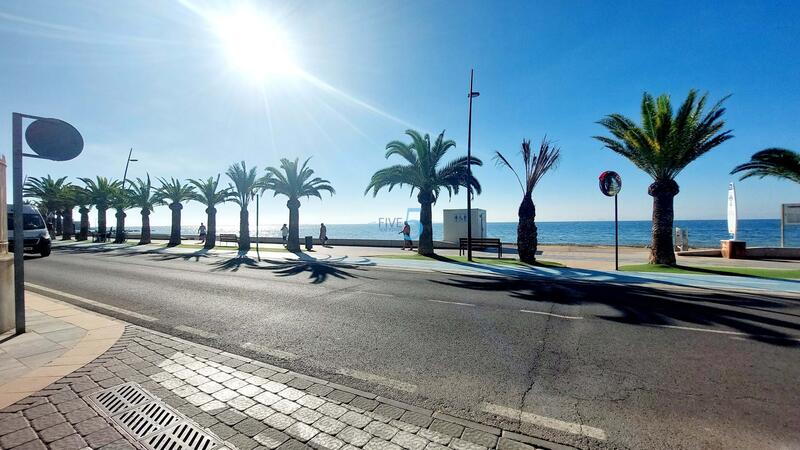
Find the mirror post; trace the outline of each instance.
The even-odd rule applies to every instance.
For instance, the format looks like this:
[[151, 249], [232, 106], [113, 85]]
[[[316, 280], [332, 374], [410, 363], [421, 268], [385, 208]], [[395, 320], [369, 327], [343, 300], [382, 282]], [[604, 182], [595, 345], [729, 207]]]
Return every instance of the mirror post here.
[[619, 254], [618, 247], [619, 249], [618, 232], [618, 195], [614, 195], [615, 222], [615, 270], [618, 271], [619, 269]]
[[22, 115], [18, 113], [12, 113], [12, 137], [13, 189], [14, 227], [14, 285], [16, 334], [25, 334], [25, 303], [24, 280], [24, 260], [23, 199], [22, 187], [23, 182], [22, 153]]

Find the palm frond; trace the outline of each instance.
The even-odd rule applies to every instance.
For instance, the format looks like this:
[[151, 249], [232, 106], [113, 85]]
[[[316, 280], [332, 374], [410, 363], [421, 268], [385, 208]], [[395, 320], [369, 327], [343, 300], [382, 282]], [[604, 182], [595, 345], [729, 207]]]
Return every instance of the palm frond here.
[[780, 148], [769, 148], [760, 151], [752, 155], [750, 161], [736, 166], [731, 172], [731, 174], [742, 173], [740, 180], [752, 177], [774, 177], [786, 179], [800, 183], [800, 154], [791, 150]]

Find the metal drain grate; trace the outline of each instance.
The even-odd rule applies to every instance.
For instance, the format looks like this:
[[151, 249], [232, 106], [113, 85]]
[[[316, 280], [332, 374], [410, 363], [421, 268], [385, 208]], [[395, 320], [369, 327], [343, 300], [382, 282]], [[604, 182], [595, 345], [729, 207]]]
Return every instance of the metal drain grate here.
[[134, 383], [126, 383], [95, 393], [90, 397], [96, 405], [106, 412], [111, 415], [134, 408], [144, 403], [151, 401], [152, 397], [146, 393], [143, 389]]
[[161, 402], [150, 402], [138, 408], [124, 412], [115, 417], [116, 422], [123, 426], [128, 432], [138, 439], [143, 438], [155, 432], [163, 429], [181, 420], [177, 415], [168, 409]]
[[151, 450], [222, 450], [222, 442], [212, 433], [204, 431], [177, 411], [164, 403], [135, 383], [127, 383], [88, 395], [89, 402], [102, 414], [108, 417], [120, 428], [141, 445]]
[[207, 434], [190, 424], [183, 422], [161, 433], [155, 435], [144, 441], [144, 444], [153, 450], [210, 450], [216, 448], [220, 443]]

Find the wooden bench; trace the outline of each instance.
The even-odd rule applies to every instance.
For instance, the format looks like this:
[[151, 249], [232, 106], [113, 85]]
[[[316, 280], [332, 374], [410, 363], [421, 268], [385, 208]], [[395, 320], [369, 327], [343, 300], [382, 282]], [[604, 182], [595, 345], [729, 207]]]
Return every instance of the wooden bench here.
[[218, 237], [219, 242], [223, 243], [228, 242], [238, 243], [238, 236], [235, 234], [219, 234]]
[[[496, 247], [498, 250], [498, 258], [502, 258], [502, 244], [499, 238], [471, 238], [471, 246], [473, 250], [478, 249], [482, 249], [488, 247]], [[459, 238], [459, 255], [462, 255], [463, 250], [467, 250], [468, 244], [468, 238]]]

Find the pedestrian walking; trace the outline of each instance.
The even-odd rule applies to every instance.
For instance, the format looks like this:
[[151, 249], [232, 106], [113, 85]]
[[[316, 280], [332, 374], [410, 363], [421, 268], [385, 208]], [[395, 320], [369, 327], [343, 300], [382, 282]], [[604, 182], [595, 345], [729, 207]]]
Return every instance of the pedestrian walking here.
[[328, 239], [327, 234], [327, 229], [324, 223], [321, 223], [319, 235], [319, 239], [321, 243], [322, 246], [325, 246]]
[[206, 239], [207, 230], [206, 232], [206, 227], [201, 221], [201, 223], [198, 229], [198, 233], [200, 242], [204, 243]]
[[413, 251], [413, 242], [411, 238], [411, 228], [407, 221], [406, 221], [401, 231], [400, 232], [403, 236], [404, 241], [402, 250], [406, 250], [406, 246], [408, 246], [410, 251]]
[[283, 243], [284, 247], [288, 245], [288, 238], [289, 232], [288, 228], [286, 224], [283, 224], [281, 231]]

